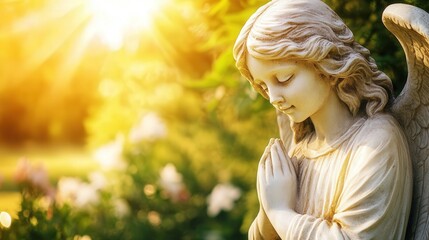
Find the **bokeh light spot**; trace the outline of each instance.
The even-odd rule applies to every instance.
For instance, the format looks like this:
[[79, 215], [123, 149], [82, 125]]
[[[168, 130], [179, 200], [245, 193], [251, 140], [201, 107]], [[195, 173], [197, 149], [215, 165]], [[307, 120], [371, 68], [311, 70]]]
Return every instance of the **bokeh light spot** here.
[[0, 222], [1, 226], [6, 227], [4, 228], [9, 228], [11, 226], [12, 220], [11, 215], [6, 212], [0, 212]]

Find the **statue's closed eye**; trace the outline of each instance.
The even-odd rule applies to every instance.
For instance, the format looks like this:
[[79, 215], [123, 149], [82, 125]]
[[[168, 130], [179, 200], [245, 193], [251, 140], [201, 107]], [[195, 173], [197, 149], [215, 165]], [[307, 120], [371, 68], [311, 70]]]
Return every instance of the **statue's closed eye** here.
[[280, 83], [287, 83], [291, 81], [294, 77], [295, 75], [293, 74], [289, 74], [291, 75], [283, 76], [277, 76], [277, 81]]

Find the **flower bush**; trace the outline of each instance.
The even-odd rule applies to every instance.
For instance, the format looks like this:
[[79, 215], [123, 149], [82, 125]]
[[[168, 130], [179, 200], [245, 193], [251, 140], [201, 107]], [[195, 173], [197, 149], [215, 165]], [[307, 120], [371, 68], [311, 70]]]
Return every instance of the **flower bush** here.
[[[229, 1], [214, 3], [213, 9], [203, 1], [185, 1], [205, 8], [203, 12], [198, 8], [185, 11], [170, 9], [179, 19], [162, 28], [166, 29], [165, 38], [177, 37], [176, 24], [183, 24], [187, 30], [186, 37], [171, 42], [175, 55], [165, 55], [165, 49], [153, 49], [150, 39], [141, 40], [148, 46], [133, 51], [119, 50], [109, 55], [101, 73], [97, 96], [99, 101], [90, 108], [84, 125], [88, 135], [87, 148], [94, 149], [93, 157], [100, 165], [100, 169], [82, 178], [64, 176], [56, 181], [49, 181], [47, 173], [41, 166], [34, 166], [25, 161], [19, 167], [16, 179], [19, 185], [22, 197], [21, 208], [16, 219], [12, 219], [10, 226], [0, 229], [1, 239], [64, 239], [68, 240], [89, 239], [246, 239], [247, 230], [259, 207], [254, 186], [258, 159], [269, 139], [277, 134], [274, 111], [267, 111], [269, 104], [262, 100], [239, 75], [234, 66], [231, 49], [234, 40], [245, 19], [241, 14], [250, 15], [254, 9], [238, 12], [239, 18], [219, 19], [219, 15], [242, 8], [241, 3], [225, 4]], [[150, 58], [142, 57], [147, 50], [155, 51]], [[256, 7], [258, 1], [249, 1]], [[8, 225], [7, 218], [1, 222]], [[205, 27], [204, 21], [211, 23]]]
[[[241, 238], [239, 229], [241, 222], [237, 221], [226, 229], [213, 218], [220, 213], [220, 210], [231, 211], [233, 202], [238, 199], [237, 188], [233, 188], [229, 185], [223, 190], [217, 186], [211, 196], [215, 196], [208, 199], [209, 204], [218, 206], [214, 215], [211, 210], [206, 210], [205, 196], [201, 194], [191, 194], [182, 181], [182, 175], [176, 171], [175, 166], [170, 163], [162, 168], [158, 177], [150, 180], [140, 175], [130, 175], [138, 180], [145, 183], [140, 186], [133, 183], [129, 176], [119, 177], [126, 172], [104, 172], [111, 177], [116, 176], [100, 186], [95, 179], [100, 178], [99, 173], [92, 173], [86, 182], [77, 178], [67, 177], [61, 178], [58, 182], [55, 195], [52, 200], [50, 192], [44, 191], [45, 185], [35, 185], [31, 182], [21, 182], [22, 199], [21, 210], [10, 227], [10, 220], [1, 213], [0, 218], [2, 225], [10, 229], [2, 233], [5, 239], [140, 239], [208, 239], [217, 235], [220, 239]], [[233, 198], [225, 205], [219, 194], [226, 190], [235, 191]], [[32, 174], [31, 170], [28, 174]]]
[[[63, 240], [128, 239], [246, 239], [246, 232], [259, 208], [255, 186], [256, 170], [259, 158], [269, 138], [278, 136], [274, 111], [266, 111], [272, 107], [254, 92], [234, 67], [232, 46], [245, 21], [265, 0], [221, 1], [181, 0], [173, 7], [169, 7], [154, 25], [153, 32], [146, 32], [129, 43], [124, 42], [124, 48], [107, 53], [95, 53], [82, 61], [78, 73], [65, 89], [76, 89], [74, 94], [59, 92], [57, 97], [64, 95], [69, 97], [57, 104], [62, 111], [52, 111], [52, 107], [45, 107], [46, 99], [34, 105], [34, 99], [46, 91], [50, 102], [52, 89], [45, 86], [61, 86], [53, 82], [69, 64], [64, 64], [55, 75], [50, 74], [60, 57], [49, 59], [54, 65], [33, 73], [32, 79], [50, 79], [44, 83], [34, 81], [30, 86], [36, 85], [40, 91], [29, 91], [28, 82], [8, 90], [5, 99], [22, 109], [37, 112], [39, 121], [52, 117], [48, 135], [56, 136], [62, 123], [76, 122], [84, 116], [87, 148], [94, 149], [93, 157], [101, 167], [85, 177], [64, 176], [56, 181], [51, 180], [43, 166], [35, 165], [24, 159], [19, 163], [15, 177], [21, 196], [21, 208], [15, 219], [5, 212], [0, 212], [0, 239], [17, 240], [59, 239]], [[381, 29], [380, 12], [391, 0], [358, 9], [350, 6], [368, 6], [371, 1], [347, 1], [327, 0], [341, 16], [351, 15], [346, 20], [355, 26], [356, 39], [369, 46], [378, 62], [385, 66], [392, 65], [386, 72], [399, 78], [402, 74], [392, 71], [405, 69], [398, 60], [402, 49], [379, 39], [387, 39], [387, 32], [373, 30]], [[10, 2], [5, 10], [5, 19], [13, 17], [13, 11], [24, 11], [27, 5], [42, 5], [50, 1], [34, 1], [30, 4], [13, 3], [20, 9], [15, 9]], [[29, 131], [42, 125], [32, 118], [19, 115], [24, 121], [16, 125], [14, 133], [23, 128]], [[4, 125], [14, 128], [16, 110], [6, 107]], [[82, 132], [80, 124], [78, 128], [63, 128], [69, 137]], [[16, 56], [16, 49], [33, 49], [19, 45], [10, 49], [10, 56]], [[425, 0], [406, 0], [428, 6]], [[61, 107], [71, 103], [80, 107], [70, 109]], [[13, 77], [4, 83], [16, 82]], [[360, 13], [350, 15], [351, 9]], [[87, 109], [88, 98], [93, 101]], [[35, 59], [22, 54], [22, 58]], [[5, 180], [0, 175], [0, 185]], [[63, 59], [69, 59], [68, 51]]]
[[[146, 62], [134, 59], [124, 63], [121, 58], [113, 58], [106, 69], [117, 69], [112, 73], [106, 73], [106, 79], [101, 82], [100, 105], [93, 109], [86, 122], [88, 134], [88, 147], [94, 149], [92, 157], [99, 163], [100, 169], [82, 178], [64, 176], [56, 182], [50, 182], [46, 172], [41, 166], [33, 166], [24, 160], [18, 169], [16, 180], [19, 184], [22, 197], [21, 210], [8, 229], [1, 229], [0, 232], [5, 239], [93, 239], [246, 239], [247, 230], [259, 207], [255, 190], [255, 179], [258, 160], [269, 138], [277, 134], [274, 111], [267, 111], [269, 105], [256, 96], [245, 81], [241, 81], [236, 71], [225, 82], [208, 87], [196, 86], [178, 77], [176, 72], [163, 63], [154, 61]], [[115, 85], [104, 89], [104, 84]]]
[[[84, 178], [66, 176], [62, 177], [53, 185], [49, 180], [47, 171], [41, 165], [32, 165], [24, 158], [18, 165], [14, 180], [19, 184], [22, 197], [21, 210], [8, 228], [0, 231], [6, 239], [142, 239], [245, 239], [249, 222], [246, 218], [246, 214], [250, 214], [251, 220], [255, 203], [250, 200], [255, 198], [253, 190], [254, 171], [247, 159], [235, 150], [242, 148], [246, 138], [239, 139], [239, 135], [230, 133], [229, 137], [235, 137], [234, 141], [220, 141], [226, 137], [219, 134], [217, 126], [206, 123], [206, 127], [190, 128], [186, 121], [174, 121], [174, 129], [156, 113], [150, 112], [137, 119], [137, 123], [127, 132], [119, 132], [115, 138], [94, 150], [93, 158], [100, 164], [100, 169], [90, 173]], [[0, 220], [4, 226], [8, 220], [0, 214]]]

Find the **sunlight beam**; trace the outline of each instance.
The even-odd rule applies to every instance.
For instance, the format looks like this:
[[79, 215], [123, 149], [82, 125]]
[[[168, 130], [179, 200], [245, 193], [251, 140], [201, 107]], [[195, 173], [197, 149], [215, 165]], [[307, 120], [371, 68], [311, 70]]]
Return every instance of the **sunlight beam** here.
[[28, 38], [24, 43], [24, 52], [31, 53], [26, 55], [29, 57], [27, 58], [23, 67], [23, 75], [39, 67], [58, 51], [75, 33], [81, 29], [88, 20], [88, 16], [86, 16], [79, 11], [74, 11], [72, 10], [61, 19], [52, 22], [46, 27], [42, 31], [30, 32], [30, 34], [36, 34], [41, 36], [37, 39]]
[[70, 82], [82, 59], [88, 49], [88, 47], [95, 34], [93, 29], [86, 27], [79, 35], [70, 47], [66, 50], [64, 56], [63, 54], [62, 60], [59, 64], [58, 69], [55, 70], [53, 79], [57, 79], [60, 81], [56, 81], [52, 84], [51, 91], [51, 95], [55, 95], [56, 92], [64, 90], [70, 83]]
[[97, 34], [101, 41], [103, 42], [113, 50], [116, 50], [122, 47], [123, 41], [127, 34], [141, 31], [150, 27], [153, 19], [153, 15], [160, 11], [161, 7], [165, 4], [166, 0], [156, 0], [158, 1], [150, 0], [88, 0], [87, 9], [93, 16], [93, 21], [92, 25], [97, 29]]
[[75, 9], [79, 8], [83, 4], [83, 0], [77, 1], [59, 1], [55, 4], [47, 4], [44, 8], [35, 10], [31, 13], [18, 19], [12, 23], [0, 29], [0, 36], [8, 36], [10, 35], [27, 33], [29, 31], [33, 31], [36, 29], [44, 28], [45, 26], [62, 19], [65, 16]]

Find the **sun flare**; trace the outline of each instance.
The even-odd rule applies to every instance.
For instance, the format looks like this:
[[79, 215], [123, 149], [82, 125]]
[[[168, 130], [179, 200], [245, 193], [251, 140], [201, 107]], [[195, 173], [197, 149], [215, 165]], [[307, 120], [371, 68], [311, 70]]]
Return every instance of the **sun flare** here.
[[87, 3], [87, 8], [92, 17], [91, 27], [93, 27], [95, 33], [100, 39], [103, 42], [113, 49], [118, 49], [122, 47], [124, 38], [127, 34], [139, 32], [151, 26], [154, 15], [161, 9], [161, 7], [165, 4], [166, 0], [156, 0], [158, 1], [150, 0], [89, 0]]
[[[18, 11], [22, 5], [14, 5], [16, 11], [6, 11], [0, 7], [0, 13], [3, 17], [0, 23], [0, 46], [15, 46], [3, 48], [1, 56], [15, 56], [19, 61], [20, 71], [6, 67], [0, 68], [4, 75], [15, 80], [0, 84], [9, 87], [15, 86], [39, 69], [49, 72], [49, 77], [53, 79], [61, 79], [61, 81], [53, 81], [52, 92], [57, 92], [68, 85], [85, 58], [90, 55], [95, 40], [104, 44], [97, 51], [111, 50], [115, 51], [127, 46], [126, 41], [130, 40], [131, 51], [136, 46], [142, 35], [151, 35], [153, 31], [153, 23], [163, 9], [172, 4], [172, 0], [77, 0], [73, 1], [65, 0], [49, 0], [28, 8], [27, 11]], [[19, 49], [20, 54], [16, 55], [16, 49]]]

